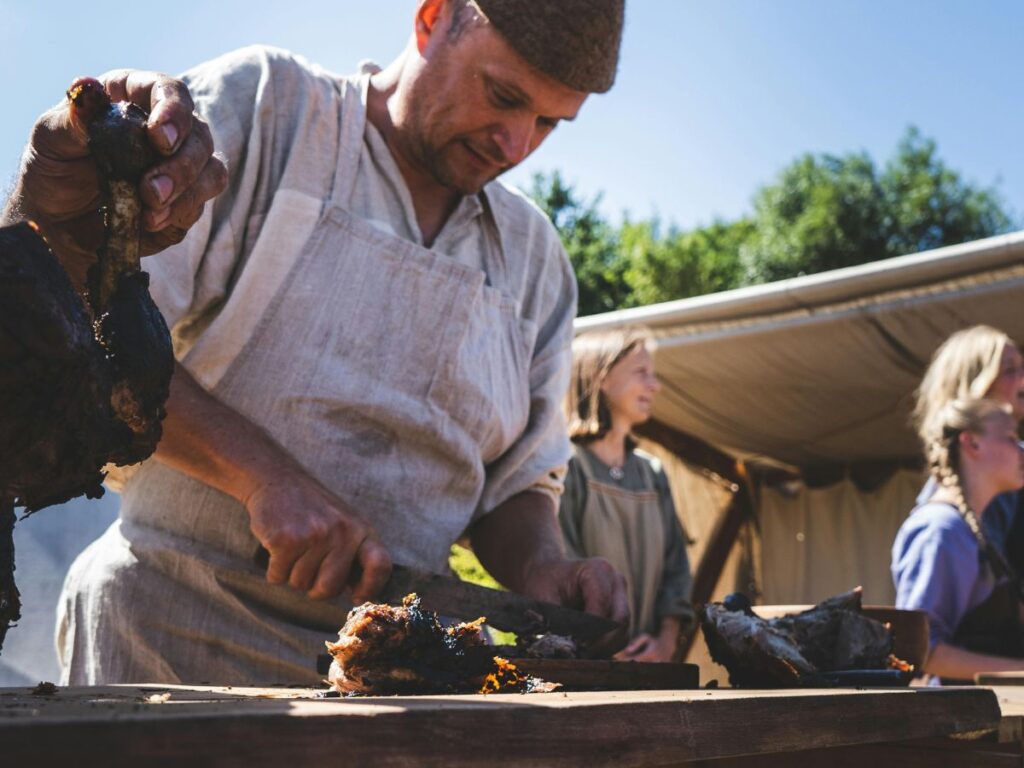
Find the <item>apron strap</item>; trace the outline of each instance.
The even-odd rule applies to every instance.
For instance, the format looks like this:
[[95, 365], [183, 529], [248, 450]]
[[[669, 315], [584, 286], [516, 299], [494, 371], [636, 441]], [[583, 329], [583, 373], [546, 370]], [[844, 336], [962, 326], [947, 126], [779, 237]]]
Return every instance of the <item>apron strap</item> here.
[[339, 147], [330, 200], [331, 203], [347, 209], [356, 183], [358, 164], [362, 148], [366, 120], [370, 73], [368, 72], [352, 77], [342, 78], [339, 83], [340, 89], [339, 111], [340, 115]]

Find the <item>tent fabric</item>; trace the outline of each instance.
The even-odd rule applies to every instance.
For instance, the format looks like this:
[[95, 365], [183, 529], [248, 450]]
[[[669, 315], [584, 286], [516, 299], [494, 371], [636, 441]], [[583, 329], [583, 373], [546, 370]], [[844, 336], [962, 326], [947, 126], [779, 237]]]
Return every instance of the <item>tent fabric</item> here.
[[758, 514], [761, 538], [761, 600], [767, 604], [811, 604], [858, 586], [864, 587], [864, 603], [890, 605], [896, 597], [890, 571], [891, 545], [900, 526], [912, 509], [924, 481], [922, 473], [902, 469], [874, 492], [861, 492], [849, 478], [823, 489], [812, 489], [801, 485], [791, 494], [778, 489], [763, 488]]
[[1024, 231], [974, 242], [771, 284], [577, 319], [576, 332], [640, 323], [650, 328], [658, 342], [655, 357], [663, 391], [655, 403], [653, 418], [741, 458], [796, 467], [892, 459], [904, 462], [919, 455], [919, 446], [909, 423], [914, 391], [937, 345], [956, 330], [982, 322], [1003, 329], [1014, 339], [1024, 340]]

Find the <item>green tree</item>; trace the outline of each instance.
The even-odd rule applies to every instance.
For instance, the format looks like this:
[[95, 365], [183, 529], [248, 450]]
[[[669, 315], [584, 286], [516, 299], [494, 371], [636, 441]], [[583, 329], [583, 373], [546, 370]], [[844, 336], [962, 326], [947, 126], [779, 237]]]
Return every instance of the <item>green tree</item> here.
[[549, 176], [542, 174], [535, 175], [530, 193], [532, 197], [550, 218], [558, 230], [575, 272], [579, 286], [579, 315], [588, 315], [614, 310], [628, 303], [629, 289], [624, 278], [626, 265], [619, 248], [617, 232], [597, 212], [600, 196], [585, 204], [570, 185], [566, 184], [557, 171]]
[[923, 136], [912, 126], [900, 141], [896, 155], [887, 165], [880, 179], [886, 214], [887, 251], [891, 255], [900, 255], [969, 241], [1010, 231], [1014, 225], [995, 190], [977, 188], [964, 182], [958, 173], [950, 169], [937, 157], [936, 142]]
[[720, 221], [685, 232], [657, 220], [624, 221], [617, 229], [598, 214], [599, 196], [587, 204], [557, 173], [535, 176], [531, 194], [557, 226], [580, 285], [580, 316], [678, 299], [874, 261], [913, 252], [960, 243], [1009, 231], [1014, 225], [995, 190], [970, 185], [938, 157], [936, 143], [910, 127], [899, 143], [893, 156], [880, 170], [867, 153], [802, 155], [781, 171], [775, 182], [760, 189], [754, 197], [754, 215], [731, 222]]
[[625, 222], [619, 232], [620, 247], [627, 264], [624, 277], [631, 291], [624, 306], [639, 306], [712, 293], [738, 286], [741, 275], [740, 248], [755, 232], [751, 220], [741, 219], [731, 223], [717, 221], [707, 226], [684, 232], [670, 228], [666, 236], [659, 236], [660, 224], [657, 220], [633, 223]]
[[745, 283], [754, 284], [854, 265], [1002, 233], [1010, 229], [1011, 222], [994, 190], [978, 188], [966, 182], [937, 157], [935, 141], [923, 138], [915, 128], [910, 127], [881, 173], [867, 154], [831, 155], [803, 155], [782, 171], [776, 182], [761, 189], [755, 197], [754, 236], [741, 247]]

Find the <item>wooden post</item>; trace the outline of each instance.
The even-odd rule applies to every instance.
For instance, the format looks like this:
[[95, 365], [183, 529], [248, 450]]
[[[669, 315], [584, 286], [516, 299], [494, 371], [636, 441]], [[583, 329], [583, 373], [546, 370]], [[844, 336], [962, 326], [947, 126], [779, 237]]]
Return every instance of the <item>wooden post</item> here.
[[[700, 439], [681, 432], [661, 422], [652, 420], [637, 429], [637, 434], [660, 444], [686, 462], [701, 467], [733, 484], [734, 492], [732, 501], [716, 523], [695, 569], [691, 601], [695, 607], [704, 604], [710, 600], [743, 524], [753, 518], [755, 507], [750, 479], [744, 464]], [[680, 651], [684, 659], [697, 633], [691, 632], [680, 644]]]

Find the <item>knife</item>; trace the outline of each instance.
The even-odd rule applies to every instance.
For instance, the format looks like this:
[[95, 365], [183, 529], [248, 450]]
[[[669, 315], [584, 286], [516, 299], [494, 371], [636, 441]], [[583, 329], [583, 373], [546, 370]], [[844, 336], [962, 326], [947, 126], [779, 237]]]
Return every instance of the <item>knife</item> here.
[[484, 615], [487, 624], [500, 630], [522, 634], [537, 634], [547, 632], [571, 636], [585, 643], [596, 639], [619, 628], [619, 623], [606, 618], [523, 596], [517, 593], [489, 588], [400, 565], [394, 565], [391, 577], [379, 596], [388, 603], [399, 603], [405, 595], [414, 592], [420, 596], [422, 606], [441, 615], [471, 620]]
[[[391, 604], [400, 604], [407, 594], [416, 593], [420, 598], [422, 607], [448, 617], [471, 620], [484, 616], [488, 625], [500, 630], [520, 634], [537, 634], [547, 632], [571, 636], [585, 644], [619, 628], [619, 623], [603, 617], [530, 598], [511, 592], [484, 587], [395, 563], [390, 579], [375, 599]], [[265, 571], [270, 556], [262, 547], [255, 558], [257, 564]], [[335, 598], [328, 602], [347, 603], [344, 599]]]

